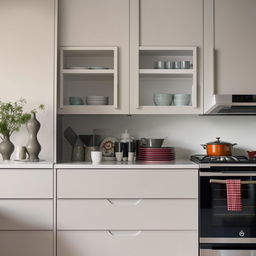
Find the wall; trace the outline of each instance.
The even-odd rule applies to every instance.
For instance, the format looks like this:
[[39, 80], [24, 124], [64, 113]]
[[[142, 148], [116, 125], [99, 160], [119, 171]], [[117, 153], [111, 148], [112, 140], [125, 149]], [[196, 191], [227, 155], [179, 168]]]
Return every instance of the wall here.
[[[176, 149], [176, 157], [180, 159], [189, 158], [190, 155], [196, 153], [204, 153], [204, 151], [200, 145], [201, 144], [215, 140], [215, 137], [220, 136], [222, 140], [237, 144], [235, 153], [244, 154], [244, 150], [256, 150], [256, 134], [255, 130], [256, 126], [256, 116], [226, 116], [222, 117], [216, 116], [187, 116], [189, 115], [181, 116], [160, 115], [158, 116], [149, 115], [137, 116], [102, 116], [67, 116], [63, 118], [63, 128], [70, 126], [79, 134], [91, 134], [93, 129], [102, 129], [102, 132], [106, 135], [112, 135], [119, 136], [124, 129], [129, 129], [130, 133], [137, 138], [142, 137], [168, 137], [165, 144], [167, 146], [174, 146]], [[64, 160], [70, 160], [71, 147], [64, 138], [63, 143], [64, 153], [63, 151]]]
[[[1, 33], [0, 48], [0, 100], [5, 101], [15, 101], [21, 98], [25, 98], [28, 103], [25, 110], [30, 110], [36, 107], [40, 104], [45, 104], [46, 110], [38, 114], [38, 118], [42, 125], [39, 134], [39, 140], [42, 146], [42, 149], [40, 157], [51, 161], [53, 157], [53, 122], [54, 68], [54, 0], [0, 0], [0, 29]], [[28, 138], [26, 129], [22, 127], [21, 131], [13, 135], [12, 140], [15, 145], [22, 145], [26, 144]]]

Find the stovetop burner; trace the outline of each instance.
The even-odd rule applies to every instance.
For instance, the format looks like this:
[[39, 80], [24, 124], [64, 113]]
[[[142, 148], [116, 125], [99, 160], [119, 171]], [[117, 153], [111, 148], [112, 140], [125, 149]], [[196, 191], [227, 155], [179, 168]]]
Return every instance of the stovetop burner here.
[[200, 154], [195, 154], [197, 155], [192, 155], [191, 158], [192, 161], [198, 163], [235, 163], [256, 163], [256, 160], [253, 160], [249, 159], [245, 156], [211, 156]]

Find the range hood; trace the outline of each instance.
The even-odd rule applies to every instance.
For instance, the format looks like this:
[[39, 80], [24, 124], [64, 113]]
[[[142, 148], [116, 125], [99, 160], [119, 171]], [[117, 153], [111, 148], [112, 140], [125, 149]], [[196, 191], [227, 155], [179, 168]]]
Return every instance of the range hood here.
[[256, 95], [214, 95], [213, 104], [211, 108], [204, 114], [208, 115], [256, 115]]

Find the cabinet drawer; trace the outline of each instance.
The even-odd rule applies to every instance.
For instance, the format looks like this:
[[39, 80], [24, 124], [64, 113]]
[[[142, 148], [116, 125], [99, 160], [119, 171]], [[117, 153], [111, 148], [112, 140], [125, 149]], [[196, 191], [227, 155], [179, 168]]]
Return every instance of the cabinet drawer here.
[[197, 241], [197, 231], [114, 231], [58, 231], [57, 246], [58, 256], [85, 256], [83, 255], [92, 256], [100, 256], [104, 255], [119, 256], [143, 256], [141, 255], [154, 256], [158, 255], [165, 256], [173, 255], [178, 256], [194, 256], [198, 254]]
[[114, 199], [110, 200], [104, 199], [59, 199], [57, 213], [58, 229], [83, 230], [118, 230], [116, 229], [131, 230], [137, 229], [144, 230], [162, 229], [185, 230], [197, 230], [197, 199]]
[[49, 231], [0, 231], [0, 244], [1, 256], [53, 256], [53, 232]]
[[12, 200], [0, 200], [0, 230], [53, 230], [53, 200], [48, 199], [38, 200], [32, 200], [20, 199], [16, 200], [10, 199]]
[[188, 169], [184, 170], [176, 169], [168, 170], [158, 169], [138, 170], [134, 169], [116, 170], [109, 170], [97, 169], [91, 170], [79, 169], [58, 169], [58, 184], [57, 188], [58, 198], [197, 198], [198, 194], [198, 174], [196, 169]]
[[53, 198], [53, 169], [0, 169], [0, 198]]

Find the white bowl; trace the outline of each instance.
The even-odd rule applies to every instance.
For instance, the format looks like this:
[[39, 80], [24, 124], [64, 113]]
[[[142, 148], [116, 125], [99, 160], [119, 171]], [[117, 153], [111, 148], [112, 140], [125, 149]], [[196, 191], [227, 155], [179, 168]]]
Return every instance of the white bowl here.
[[171, 104], [173, 99], [173, 95], [171, 94], [164, 94], [156, 93], [158, 94], [154, 94], [153, 100], [155, 105], [164, 106], [172, 105]]

